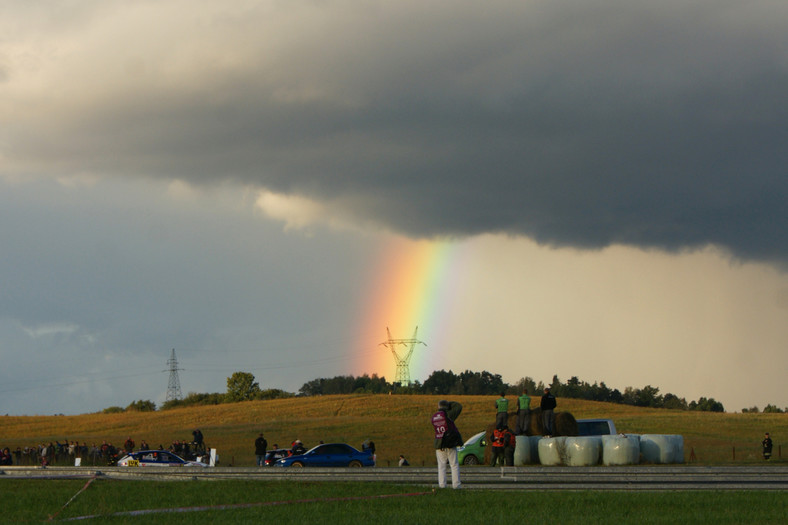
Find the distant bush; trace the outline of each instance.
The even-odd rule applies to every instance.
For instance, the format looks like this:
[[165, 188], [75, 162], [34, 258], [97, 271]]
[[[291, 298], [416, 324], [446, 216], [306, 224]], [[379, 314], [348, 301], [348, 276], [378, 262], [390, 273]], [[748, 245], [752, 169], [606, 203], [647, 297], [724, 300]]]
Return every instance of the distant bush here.
[[712, 398], [701, 397], [697, 402], [694, 401], [690, 402], [688, 406], [689, 410], [705, 411], [714, 412], [723, 412], [725, 411], [722, 403], [717, 401]]
[[113, 406], [103, 409], [102, 413], [107, 414], [112, 414], [121, 413], [125, 412], [125, 409], [121, 407], [117, 406]]
[[221, 393], [190, 393], [183, 399], [166, 401], [161, 405], [161, 410], [166, 410], [174, 408], [190, 406], [194, 406], [217, 405], [225, 402], [225, 395]]
[[286, 398], [295, 397], [295, 394], [278, 389], [267, 389], [265, 390], [261, 390], [257, 395], [255, 399], [263, 400], [276, 399], [282, 399]]
[[149, 412], [155, 411], [156, 407], [155, 403], [149, 400], [140, 400], [132, 402], [127, 408], [126, 406], [126, 411]]

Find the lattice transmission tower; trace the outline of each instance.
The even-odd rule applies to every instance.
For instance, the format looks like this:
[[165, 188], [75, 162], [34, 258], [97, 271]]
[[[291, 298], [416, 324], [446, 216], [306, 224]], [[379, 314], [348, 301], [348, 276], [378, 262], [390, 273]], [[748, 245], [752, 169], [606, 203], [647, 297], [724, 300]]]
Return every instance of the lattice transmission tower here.
[[175, 351], [175, 349], [172, 349], [171, 356], [167, 363], [169, 372], [170, 373], [165, 401], [177, 400], [181, 399], [182, 395], [181, 390], [178, 373], [179, 369]]
[[[387, 327], [388, 340], [379, 344], [389, 349], [392, 352], [396, 366], [395, 383], [405, 386], [410, 385], [409, 362], [413, 353], [414, 349], [417, 344], [427, 345], [417, 339], [418, 325], [415, 330], [412, 338], [408, 339], [396, 339], [392, 338], [389, 328]], [[406, 347], [407, 350], [403, 356], [397, 352], [397, 347]]]

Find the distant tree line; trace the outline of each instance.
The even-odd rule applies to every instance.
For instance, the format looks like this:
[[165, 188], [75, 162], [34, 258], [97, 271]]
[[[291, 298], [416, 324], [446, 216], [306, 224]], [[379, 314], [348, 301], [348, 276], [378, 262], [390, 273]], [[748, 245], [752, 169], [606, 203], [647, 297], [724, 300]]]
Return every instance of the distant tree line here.
[[374, 374], [370, 376], [366, 374], [358, 377], [348, 376], [337, 376], [333, 378], [323, 378], [315, 379], [304, 384], [299, 390], [299, 394], [303, 396], [330, 395], [335, 394], [360, 393], [390, 393], [394, 387], [383, 378]]
[[[299, 396], [311, 396], [362, 393], [382, 394], [389, 393], [420, 395], [497, 395], [503, 392], [509, 395], [517, 395], [525, 389], [530, 393], [540, 396], [546, 386], [550, 387], [553, 394], [558, 397], [589, 400], [643, 407], [714, 412], [725, 412], [723, 404], [711, 398], [702, 397], [696, 401], [687, 402], [685, 398], [670, 393], [660, 394], [659, 388], [647, 385], [642, 388], [626, 387], [623, 392], [610, 388], [603, 382], [590, 384], [573, 375], [563, 384], [555, 374], [548, 386], [525, 376], [512, 385], [504, 383], [501, 376], [487, 371], [475, 372], [468, 370], [458, 374], [450, 370], [435, 371], [422, 383], [417, 381], [409, 385], [388, 382], [375, 374], [358, 376], [347, 375], [314, 379], [304, 384], [296, 394], [277, 389], [262, 389], [252, 373], [238, 371], [227, 378], [227, 391], [223, 393], [189, 393], [185, 398], [167, 401], [160, 406], [162, 410], [179, 407], [201, 405], [215, 405], [242, 401], [275, 399]], [[111, 407], [104, 409], [103, 413], [116, 413], [130, 411], [156, 411], [156, 405], [150, 400], [133, 401], [127, 408]], [[770, 404], [763, 409], [763, 413], [779, 413], [788, 412]], [[756, 406], [742, 409], [743, 413], [758, 413], [760, 409]]]
[[[591, 384], [580, 380], [574, 375], [563, 384], [555, 374], [550, 385], [552, 393], [558, 397], [562, 397], [607, 402], [633, 406], [679, 410], [691, 410], [715, 412], [725, 412], [724, 407], [722, 403], [710, 398], [701, 397], [698, 401], [687, 402], [685, 398], [669, 393], [661, 395], [658, 387], [647, 385], [642, 388], [626, 387], [623, 393], [616, 389], [610, 389], [604, 382]], [[520, 379], [519, 386], [533, 386], [533, 381], [529, 378]], [[543, 392], [544, 385], [539, 384], [534, 391]]]
[[655, 408], [724, 412], [723, 404], [711, 398], [702, 397], [697, 401], [688, 401], [671, 393], [661, 395], [658, 388], [648, 385], [642, 388], [626, 387], [623, 393], [616, 389], [609, 388], [604, 382], [591, 384], [580, 380], [575, 376], [563, 383], [554, 375], [551, 384], [545, 385], [542, 381], [537, 382], [527, 376], [512, 385], [505, 383], [499, 374], [493, 374], [487, 371], [475, 372], [468, 370], [458, 374], [451, 371], [439, 370], [432, 373], [422, 384], [417, 381], [408, 386], [388, 383], [384, 378], [376, 376], [343, 376], [315, 379], [304, 384], [299, 391], [299, 395], [305, 396], [358, 393], [380, 393], [393, 392], [411, 394], [457, 395], [497, 395], [503, 392], [510, 395], [517, 395], [525, 389], [539, 396], [544, 390], [545, 386], [549, 386], [553, 394], [558, 397], [581, 399]]
[[261, 389], [252, 373], [237, 371], [227, 378], [227, 391], [223, 393], [190, 393], [183, 399], [169, 400], [162, 404], [161, 410], [165, 410], [178, 407], [208, 405], [216, 405], [243, 401], [275, 399], [292, 397], [296, 395], [279, 389]]
[[139, 400], [131, 403], [126, 408], [115, 406], [105, 408], [102, 412], [107, 414], [116, 413], [131, 412], [135, 411], [140, 412], [148, 412], [156, 410], [156, 404], [149, 400]]
[[[765, 413], [788, 413], [788, 408], [782, 409], [776, 406], [771, 404], [767, 404], [764, 408], [762, 412]], [[743, 408], [741, 413], [758, 413], [760, 409], [756, 406], [748, 408]]]

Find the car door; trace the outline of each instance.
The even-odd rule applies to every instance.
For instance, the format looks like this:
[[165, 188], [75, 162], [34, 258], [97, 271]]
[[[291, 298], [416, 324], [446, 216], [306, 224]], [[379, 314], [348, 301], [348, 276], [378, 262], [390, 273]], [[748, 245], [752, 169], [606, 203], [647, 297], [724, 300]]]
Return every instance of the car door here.
[[160, 466], [182, 466], [184, 462], [174, 455], [168, 452], [160, 452], [158, 460]]
[[316, 448], [313, 452], [313, 458], [310, 462], [311, 465], [325, 467], [335, 467], [346, 466], [350, 460], [348, 452], [342, 445], [334, 444], [327, 444]]
[[309, 458], [308, 465], [319, 467], [327, 467], [332, 466], [332, 457], [330, 445], [323, 445], [316, 448], [308, 455], [312, 456]]
[[343, 467], [348, 465], [352, 459], [352, 452], [350, 448], [341, 444], [329, 445], [330, 449], [330, 466], [337, 467]]
[[139, 466], [158, 466], [158, 452], [148, 452], [144, 454], [140, 454], [135, 457], [139, 462]]

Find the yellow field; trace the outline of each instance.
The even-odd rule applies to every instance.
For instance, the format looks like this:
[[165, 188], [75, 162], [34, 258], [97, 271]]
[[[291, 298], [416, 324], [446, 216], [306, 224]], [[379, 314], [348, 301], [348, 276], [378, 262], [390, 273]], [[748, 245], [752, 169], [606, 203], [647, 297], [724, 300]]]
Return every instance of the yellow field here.
[[[405, 454], [412, 465], [433, 464], [432, 429], [429, 420], [442, 396], [356, 395], [317, 396], [176, 409], [158, 412], [110, 414], [89, 414], [74, 416], [0, 416], [0, 446], [14, 448], [65, 440], [99, 444], [105, 440], [120, 447], [129, 435], [138, 443], [144, 438], [152, 447], [167, 446], [175, 440], [191, 440], [191, 430], [201, 428], [207, 445], [219, 449], [222, 465], [254, 466], [254, 440], [262, 431], [269, 444], [287, 448], [294, 439], [301, 439], [307, 448], [319, 442], [346, 442], [358, 448], [365, 439], [372, 439], [376, 443], [379, 466], [395, 465], [399, 454]], [[557, 411], [569, 411], [577, 418], [605, 417], [613, 419], [620, 433], [682, 434], [685, 440], [685, 457], [689, 460], [692, 451], [700, 464], [762, 462], [759, 445], [765, 431], [770, 432], [774, 441], [773, 462], [784, 462], [781, 445], [788, 442], [788, 414], [732, 414], [674, 411], [559, 398]], [[467, 439], [494, 421], [494, 401], [499, 396], [460, 396], [450, 398], [462, 402], [464, 409], [456, 424]]]

